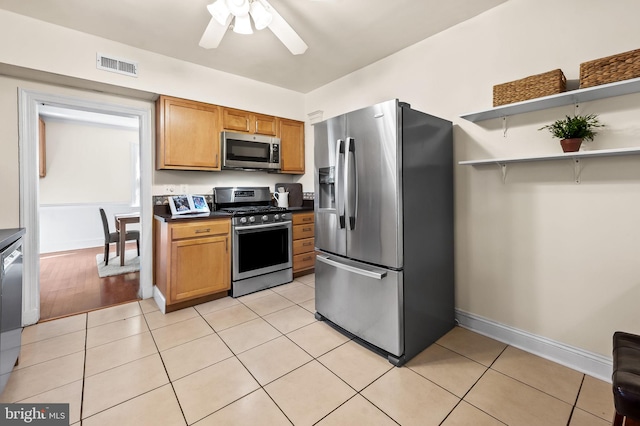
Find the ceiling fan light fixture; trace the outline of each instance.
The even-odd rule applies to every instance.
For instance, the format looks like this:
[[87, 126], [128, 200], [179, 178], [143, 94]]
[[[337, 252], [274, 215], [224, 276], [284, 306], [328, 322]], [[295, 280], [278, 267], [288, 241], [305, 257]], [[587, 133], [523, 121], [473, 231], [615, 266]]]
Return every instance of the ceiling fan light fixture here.
[[247, 0], [226, 0], [226, 4], [231, 13], [236, 17], [241, 16], [248, 15], [250, 10], [250, 2]]
[[243, 15], [235, 16], [235, 20], [233, 30], [235, 33], [248, 35], [249, 34], [253, 34], [250, 18], [248, 14]]
[[271, 23], [273, 18], [272, 14], [267, 11], [263, 4], [259, 1], [256, 0], [251, 3], [250, 9], [250, 13], [254, 21], [255, 26], [257, 30], [261, 30], [267, 27]]
[[217, 0], [213, 3], [208, 5], [207, 8], [212, 17], [221, 25], [225, 25], [228, 19], [231, 12], [227, 6], [225, 0]]

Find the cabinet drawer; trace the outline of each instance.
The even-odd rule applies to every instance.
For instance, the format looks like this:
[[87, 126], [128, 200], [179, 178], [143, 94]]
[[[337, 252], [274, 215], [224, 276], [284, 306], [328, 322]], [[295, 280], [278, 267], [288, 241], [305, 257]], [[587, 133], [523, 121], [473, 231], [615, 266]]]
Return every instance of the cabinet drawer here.
[[293, 240], [297, 240], [310, 238], [314, 238], [314, 225], [312, 222], [311, 224], [301, 225], [297, 225], [293, 226]]
[[230, 221], [226, 220], [221, 221], [199, 221], [192, 223], [176, 224], [171, 227], [171, 239], [176, 240], [196, 237], [200, 237], [223, 234], [228, 234], [230, 231]]
[[300, 270], [307, 269], [315, 267], [315, 260], [316, 252], [310, 252], [293, 256], [293, 271], [295, 272]]
[[296, 255], [309, 252], [314, 250], [314, 238], [309, 238], [305, 239], [297, 240], [293, 241], [293, 255]]
[[313, 212], [309, 212], [307, 213], [297, 213], [293, 214], [293, 225], [300, 225], [305, 224], [314, 223], [314, 214]]

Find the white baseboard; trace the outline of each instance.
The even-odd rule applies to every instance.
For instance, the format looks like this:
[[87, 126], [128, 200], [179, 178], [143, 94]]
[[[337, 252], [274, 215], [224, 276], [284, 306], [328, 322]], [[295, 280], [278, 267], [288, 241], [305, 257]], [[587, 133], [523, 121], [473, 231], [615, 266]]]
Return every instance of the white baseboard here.
[[456, 309], [456, 319], [460, 326], [536, 355], [610, 383], [612, 372], [612, 359], [555, 341], [490, 320], [480, 316]]
[[22, 317], [22, 326], [24, 327], [35, 324], [39, 321], [39, 309], [35, 310], [35, 309], [31, 310], [23, 310]]
[[156, 303], [163, 314], [166, 314], [166, 300], [164, 296], [157, 286], [153, 285], [153, 297], [156, 302]]

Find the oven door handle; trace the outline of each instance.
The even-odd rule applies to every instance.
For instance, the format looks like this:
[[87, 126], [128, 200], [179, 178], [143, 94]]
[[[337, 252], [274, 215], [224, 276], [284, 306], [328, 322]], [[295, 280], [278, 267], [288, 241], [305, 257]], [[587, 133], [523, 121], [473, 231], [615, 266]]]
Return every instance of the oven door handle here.
[[238, 227], [235, 228], [235, 232], [240, 233], [245, 230], [247, 231], [254, 230], [272, 228], [288, 228], [288, 227], [291, 222], [287, 221], [289, 222], [280, 222], [276, 224], [268, 224], [254, 225]]

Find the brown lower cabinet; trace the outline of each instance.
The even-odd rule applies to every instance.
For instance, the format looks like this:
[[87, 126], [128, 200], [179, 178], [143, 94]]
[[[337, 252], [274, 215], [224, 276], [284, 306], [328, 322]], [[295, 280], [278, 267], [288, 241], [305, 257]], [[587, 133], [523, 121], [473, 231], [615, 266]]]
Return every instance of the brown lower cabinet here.
[[156, 218], [154, 225], [155, 229], [154, 272], [155, 284], [165, 297], [168, 313], [172, 307], [184, 307], [189, 305], [189, 300], [199, 304], [204, 298], [217, 295], [224, 296], [230, 288], [231, 281], [230, 272], [231, 257], [230, 219], [198, 220], [186, 222], [165, 222]]
[[315, 253], [314, 248], [315, 244], [314, 235], [314, 212], [293, 213], [293, 273], [303, 275], [303, 273], [312, 272], [315, 266]]

